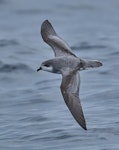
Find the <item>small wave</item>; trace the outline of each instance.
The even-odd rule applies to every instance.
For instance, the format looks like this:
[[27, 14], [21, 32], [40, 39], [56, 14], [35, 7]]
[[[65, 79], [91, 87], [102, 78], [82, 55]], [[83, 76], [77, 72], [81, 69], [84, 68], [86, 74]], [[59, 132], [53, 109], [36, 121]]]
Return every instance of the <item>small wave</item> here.
[[32, 69], [27, 66], [27, 65], [19, 63], [15, 64], [3, 64], [1, 61], [0, 63], [0, 72], [12, 72], [22, 70], [26, 71], [26, 72], [31, 70]]
[[95, 10], [98, 9], [96, 7], [89, 4], [73, 5], [67, 4], [68, 5], [64, 4], [58, 4], [57, 7], [59, 8], [60, 7], [65, 9], [74, 10], [79, 10], [77, 11], [81, 10], [85, 10], [83, 11], [90, 10], [88, 11], [92, 10], [90, 11]]
[[0, 0], [0, 4], [3, 4], [7, 2], [4, 0]]
[[71, 47], [73, 50], [82, 49], [103, 49], [108, 47], [106, 45], [96, 44], [90, 44], [87, 42], [83, 42], [78, 45], [77, 43], [76, 45]]
[[40, 14], [46, 12], [44, 13], [49, 13], [51, 12], [46, 9], [20, 9], [22, 10], [17, 10], [13, 11], [17, 14], [24, 15], [35, 15]]
[[18, 45], [19, 43], [15, 40], [13, 39], [9, 40], [5, 39], [1, 39], [0, 42], [0, 47], [10, 46], [13, 45], [11, 46], [15, 45]]
[[45, 80], [39, 81], [35, 84], [37, 85], [46, 84], [54, 82], [59, 80], [59, 78], [54, 78], [56, 79], [52, 79], [46, 80], [48, 79]]
[[48, 118], [41, 115], [37, 115], [39, 116], [35, 116], [25, 117], [19, 120], [21, 121], [24, 122], [22, 121], [27, 122], [43, 122], [48, 120]]
[[119, 51], [114, 51], [116, 52], [112, 52], [108, 55], [111, 56], [119, 56]]

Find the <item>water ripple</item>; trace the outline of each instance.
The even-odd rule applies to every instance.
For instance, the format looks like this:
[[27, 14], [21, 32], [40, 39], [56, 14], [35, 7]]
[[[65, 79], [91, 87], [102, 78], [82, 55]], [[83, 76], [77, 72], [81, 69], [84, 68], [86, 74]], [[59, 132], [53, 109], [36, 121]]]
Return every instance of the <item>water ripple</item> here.
[[91, 44], [87, 42], [83, 42], [79, 44], [77, 44], [71, 47], [73, 50], [81, 49], [79, 50], [83, 49], [81, 50], [86, 49], [103, 49], [107, 48], [107, 46], [102, 44]]
[[26, 71], [31, 71], [32, 69], [28, 66], [24, 64], [20, 63], [12, 64], [5, 64], [1, 62], [0, 63], [0, 72], [11, 72], [18, 71], [22, 70], [28, 72]]
[[9, 40], [5, 39], [1, 39], [0, 42], [0, 47], [10, 46], [19, 45], [18, 41], [17, 41], [13, 39]]

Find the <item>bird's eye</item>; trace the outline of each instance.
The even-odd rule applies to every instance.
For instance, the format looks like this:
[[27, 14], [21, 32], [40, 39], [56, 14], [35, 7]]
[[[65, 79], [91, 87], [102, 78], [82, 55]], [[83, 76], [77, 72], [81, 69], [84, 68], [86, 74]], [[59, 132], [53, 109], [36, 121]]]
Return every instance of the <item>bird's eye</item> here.
[[45, 64], [44, 66], [49, 67], [50, 65], [49, 64]]

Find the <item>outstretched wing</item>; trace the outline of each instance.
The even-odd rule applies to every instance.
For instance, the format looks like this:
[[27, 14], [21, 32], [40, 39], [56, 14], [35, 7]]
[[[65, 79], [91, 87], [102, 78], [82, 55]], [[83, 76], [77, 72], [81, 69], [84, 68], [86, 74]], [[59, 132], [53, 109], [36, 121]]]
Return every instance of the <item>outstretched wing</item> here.
[[76, 71], [71, 71], [73, 72], [67, 75], [63, 74], [63, 71], [62, 73], [63, 79], [62, 77], [61, 90], [62, 94], [64, 98], [65, 102], [69, 109], [75, 119], [83, 129], [87, 130], [86, 125], [86, 124], [82, 108], [79, 97], [79, 90], [80, 82], [79, 73]]
[[71, 50], [67, 43], [58, 36], [50, 22], [47, 20], [46, 20], [42, 23], [41, 28], [41, 34], [43, 39], [47, 44], [51, 46], [54, 52], [56, 57], [63, 56], [65, 56], [70, 55], [75, 56], [71, 51]]

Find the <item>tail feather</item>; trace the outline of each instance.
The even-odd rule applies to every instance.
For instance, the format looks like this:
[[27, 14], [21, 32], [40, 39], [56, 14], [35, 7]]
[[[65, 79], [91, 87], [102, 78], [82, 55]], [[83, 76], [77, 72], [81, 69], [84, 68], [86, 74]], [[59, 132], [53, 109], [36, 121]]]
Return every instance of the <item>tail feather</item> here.
[[93, 68], [102, 66], [103, 64], [100, 62], [96, 60], [81, 60], [83, 70], [84, 69], [89, 68]]

